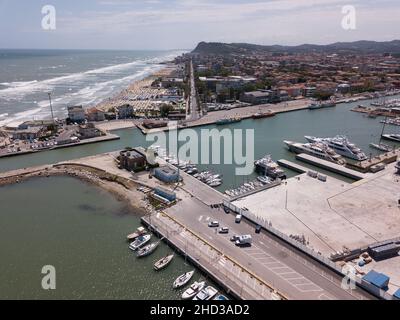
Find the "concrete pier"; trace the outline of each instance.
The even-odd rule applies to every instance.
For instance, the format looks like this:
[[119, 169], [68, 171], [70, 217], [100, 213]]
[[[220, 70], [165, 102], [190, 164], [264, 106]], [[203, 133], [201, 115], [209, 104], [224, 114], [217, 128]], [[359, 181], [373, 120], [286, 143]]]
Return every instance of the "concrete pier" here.
[[284, 159], [281, 159], [276, 162], [281, 166], [284, 167], [299, 173], [305, 173], [309, 171], [310, 169], [295, 163]]
[[296, 159], [300, 160], [313, 165], [321, 168], [338, 174], [355, 180], [360, 180], [364, 179], [368, 176], [364, 174], [359, 172], [331, 162], [324, 160], [305, 154], [300, 154], [296, 156]]
[[224, 254], [207, 241], [188, 229], [166, 213], [158, 213], [160, 214], [144, 217], [142, 219], [142, 223], [165, 240], [171, 246], [182, 254], [193, 264], [219, 285], [229, 294], [237, 299], [250, 300], [286, 300], [285, 296], [274, 291], [269, 285], [228, 256]]

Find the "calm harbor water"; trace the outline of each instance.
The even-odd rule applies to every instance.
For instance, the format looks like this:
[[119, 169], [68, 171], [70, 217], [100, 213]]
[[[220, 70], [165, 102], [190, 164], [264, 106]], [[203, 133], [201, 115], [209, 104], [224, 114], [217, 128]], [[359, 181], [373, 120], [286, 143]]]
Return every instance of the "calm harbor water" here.
[[[177, 256], [169, 268], [160, 273], [155, 273], [152, 268], [155, 261], [173, 250], [162, 244], [155, 254], [143, 260], [137, 260], [128, 249], [124, 237], [140, 225], [139, 217], [110, 194], [72, 178], [54, 177], [35, 179], [20, 184], [0, 188], [0, 253], [2, 260], [0, 267], [0, 299], [18, 298], [83, 299], [178, 299], [181, 293], [171, 290], [172, 281], [179, 275], [194, 268], [185, 264], [183, 257]], [[379, 119], [373, 119], [350, 111], [357, 103], [343, 104], [331, 109], [312, 111], [300, 111], [277, 115], [274, 119], [248, 120], [229, 126], [234, 129], [255, 129], [255, 159], [270, 153], [276, 161], [282, 158], [294, 160], [294, 155], [286, 150], [282, 140], [304, 141], [303, 135], [331, 136], [345, 134], [368, 153], [376, 153], [368, 147], [369, 143], [378, 141], [382, 128]], [[52, 151], [0, 160], [0, 171], [56, 162], [122, 149], [127, 146], [147, 146], [151, 144], [137, 129], [116, 130], [121, 140]], [[210, 165], [199, 167], [211, 169], [224, 175], [224, 185], [222, 191], [253, 177], [235, 177], [233, 165]], [[41, 290], [41, 268], [45, 265], [54, 265], [57, 271], [57, 290], [50, 292]], [[387, 126], [387, 132], [398, 132], [399, 128]], [[197, 273], [194, 279], [198, 279], [201, 275]]]
[[[154, 262], [173, 251], [163, 242], [154, 254], [144, 259], [138, 259], [128, 248], [125, 237], [140, 225], [139, 217], [121, 202], [117, 201], [113, 196], [95, 187], [69, 177], [36, 178], [19, 185], [0, 187], [0, 254], [1, 258], [0, 271], [0, 299], [167, 299], [179, 299], [182, 292], [173, 290], [172, 283], [180, 274], [194, 269], [178, 254], [169, 267], [161, 272], [154, 272], [153, 267]], [[41, 270], [44, 265], [53, 265], [56, 269], [57, 288], [53, 291], [46, 291], [41, 288], [42, 275]], [[203, 276], [197, 271], [193, 280], [198, 280]]]
[[[249, 119], [227, 127], [233, 129], [254, 129], [255, 137], [255, 160], [267, 154], [271, 154], [274, 160], [285, 159], [297, 162], [294, 154], [288, 151], [282, 140], [291, 140], [305, 143], [304, 135], [310, 135], [331, 137], [339, 134], [348, 136], [350, 140], [360, 146], [368, 154], [376, 155], [377, 151], [369, 148], [369, 143], [378, 142], [382, 129], [381, 118], [373, 119], [359, 113], [349, 111], [360, 103], [356, 103], [341, 104], [334, 108], [312, 111], [304, 110], [280, 114], [273, 118], [255, 120]], [[0, 171], [22, 168], [37, 165], [46, 164], [88, 156], [101, 153], [120, 150], [128, 146], [148, 146], [152, 144], [139, 130], [135, 128], [114, 131], [121, 137], [121, 140], [57, 150], [12, 158], [0, 159]], [[198, 168], [212, 170], [224, 175], [224, 184], [219, 190], [224, 190], [241, 184], [247, 180], [256, 178], [255, 174], [248, 176], [235, 176], [235, 165], [200, 165]], [[192, 129], [198, 132], [202, 129], [225, 128], [214, 125]], [[386, 132], [399, 132], [399, 127], [391, 126], [386, 126]], [[296, 174], [288, 171], [288, 177]], [[371, 101], [362, 101], [365, 106]]]

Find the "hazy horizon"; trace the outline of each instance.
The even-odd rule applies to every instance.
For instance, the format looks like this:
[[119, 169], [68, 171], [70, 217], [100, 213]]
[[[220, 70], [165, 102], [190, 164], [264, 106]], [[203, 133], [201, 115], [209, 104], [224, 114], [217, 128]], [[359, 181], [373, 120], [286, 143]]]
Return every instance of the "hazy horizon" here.
[[[0, 0], [0, 48], [23, 49], [103, 50], [173, 50], [177, 48], [195, 48], [199, 42], [248, 43], [264, 45], [279, 45], [324, 44], [339, 42], [350, 42], [362, 40], [387, 41], [400, 38], [398, 19], [400, 15], [400, 7], [397, 0], [382, 0], [378, 2], [370, 0], [221, 0], [217, 2], [209, 0], [89, 0], [82, 2], [54, 0], [50, 3], [43, 0]], [[42, 7], [49, 4], [56, 8], [56, 30], [42, 30]], [[343, 7], [352, 5], [356, 11], [356, 29], [347, 31], [342, 27]]]

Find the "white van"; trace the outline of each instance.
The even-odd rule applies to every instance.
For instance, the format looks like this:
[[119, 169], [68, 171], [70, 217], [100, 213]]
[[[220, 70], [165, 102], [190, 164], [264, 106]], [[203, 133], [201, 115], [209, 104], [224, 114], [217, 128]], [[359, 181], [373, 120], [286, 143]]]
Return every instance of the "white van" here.
[[241, 235], [241, 237], [240, 235], [236, 241], [236, 245], [239, 246], [251, 245], [252, 243], [252, 236], [250, 235]]
[[242, 215], [238, 214], [239, 215], [236, 215], [235, 221], [236, 223], [240, 223], [242, 219]]

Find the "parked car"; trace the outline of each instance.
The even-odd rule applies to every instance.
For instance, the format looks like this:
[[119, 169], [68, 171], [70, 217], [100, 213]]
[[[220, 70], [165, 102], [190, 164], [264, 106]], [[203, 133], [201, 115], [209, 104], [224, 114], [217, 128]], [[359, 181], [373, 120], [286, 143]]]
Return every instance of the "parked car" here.
[[242, 214], [241, 216], [240, 214], [236, 216], [235, 221], [236, 223], [240, 223], [242, 219]]
[[210, 221], [208, 225], [209, 227], [214, 228], [219, 227], [219, 222], [217, 221]]
[[239, 236], [239, 237], [235, 244], [238, 246], [251, 246], [252, 242], [252, 238], [251, 235], [241, 235], [243, 236]]
[[256, 234], [260, 234], [262, 230], [262, 229], [261, 225], [257, 225], [255, 231]]
[[222, 234], [228, 234], [229, 232], [229, 228], [225, 227], [223, 227], [219, 229], [219, 233]]
[[232, 242], [236, 242], [239, 238], [239, 236], [237, 235], [235, 235], [231, 237], [230, 241]]

